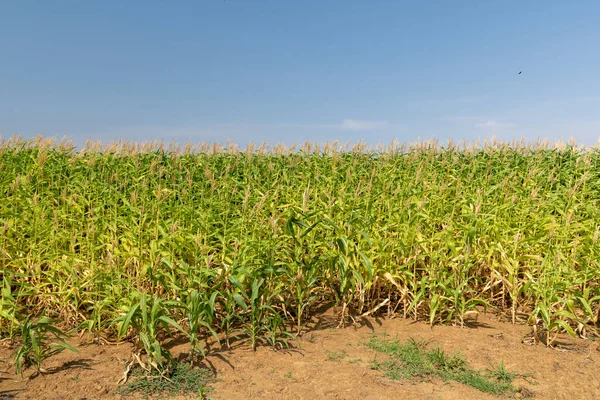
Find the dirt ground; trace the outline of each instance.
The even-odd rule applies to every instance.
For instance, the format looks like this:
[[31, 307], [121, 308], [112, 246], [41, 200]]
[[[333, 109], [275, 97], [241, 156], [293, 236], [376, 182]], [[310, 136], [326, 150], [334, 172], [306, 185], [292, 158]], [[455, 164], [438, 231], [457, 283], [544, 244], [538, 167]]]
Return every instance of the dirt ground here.
[[[420, 340], [429, 340], [448, 352], [460, 351], [475, 369], [484, 369], [503, 361], [507, 369], [527, 375], [514, 380], [515, 386], [525, 388], [537, 399], [600, 399], [600, 347], [596, 341], [560, 337], [560, 349], [551, 349], [541, 345], [529, 345], [521, 342], [531, 331], [530, 327], [497, 321], [494, 316], [481, 316], [476, 326], [468, 328], [437, 326], [432, 329], [426, 324], [400, 319], [362, 319], [358, 325], [336, 330], [332, 316], [325, 314], [315, 318], [315, 328], [300, 338], [301, 349], [275, 351], [269, 348], [260, 348], [255, 352], [244, 346], [212, 353], [205, 362], [216, 374], [218, 380], [210, 396], [214, 399], [393, 399], [415, 398], [424, 399], [486, 399], [497, 398], [455, 382], [431, 381], [391, 381], [370, 366], [376, 352], [365, 345], [372, 334], [397, 336], [402, 341], [411, 337]], [[29, 380], [32, 371], [28, 369], [23, 380], [17, 379], [9, 356], [11, 350], [0, 347], [0, 399], [118, 399], [114, 392], [133, 348], [130, 344], [110, 345], [84, 344], [74, 338], [73, 343], [78, 345], [79, 353], [64, 352], [48, 360], [44, 366], [49, 372]], [[172, 348], [175, 355], [186, 351], [185, 344]], [[343, 353], [345, 357], [334, 362], [329, 355]]]

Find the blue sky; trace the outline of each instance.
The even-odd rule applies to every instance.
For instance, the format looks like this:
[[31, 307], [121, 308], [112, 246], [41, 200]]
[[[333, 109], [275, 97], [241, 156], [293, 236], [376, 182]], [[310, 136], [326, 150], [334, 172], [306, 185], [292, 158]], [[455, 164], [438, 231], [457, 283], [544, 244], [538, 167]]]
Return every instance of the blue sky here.
[[561, 1], [452, 1], [332, 0], [64, 1], [0, 0], [0, 135], [68, 135], [81, 145], [87, 138], [107, 140], [122, 138], [136, 140], [161, 138], [181, 142], [232, 140], [242, 145], [252, 142], [359, 141], [370, 143], [438, 138], [470, 141], [495, 136], [502, 139], [523, 138], [575, 139], [582, 144], [595, 144], [600, 137], [600, 2], [595, 0]]

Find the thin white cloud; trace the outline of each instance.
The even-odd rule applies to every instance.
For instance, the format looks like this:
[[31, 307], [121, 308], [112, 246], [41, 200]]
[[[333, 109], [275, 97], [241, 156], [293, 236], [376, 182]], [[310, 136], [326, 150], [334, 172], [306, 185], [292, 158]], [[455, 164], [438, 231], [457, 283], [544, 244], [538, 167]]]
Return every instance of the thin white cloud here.
[[458, 115], [454, 116], [442, 117], [439, 119], [442, 121], [448, 121], [453, 123], [462, 125], [467, 124], [479, 129], [494, 130], [499, 130], [504, 129], [513, 128], [517, 126], [517, 124], [510, 122], [501, 121], [497, 119], [488, 116], [476, 115]]
[[348, 119], [344, 119], [339, 127], [344, 130], [357, 131], [367, 131], [388, 128], [392, 125], [389, 121], [380, 121]]
[[476, 127], [486, 129], [496, 129], [496, 130], [500, 129], [511, 128], [515, 126], [515, 124], [514, 123], [506, 122], [500, 122], [494, 119], [488, 119], [488, 120], [476, 124]]
[[438, 118], [440, 121], [460, 124], [461, 123], [474, 123], [474, 122], [483, 120], [488, 119], [487, 117], [479, 115], [455, 115], [451, 116], [443, 116]]

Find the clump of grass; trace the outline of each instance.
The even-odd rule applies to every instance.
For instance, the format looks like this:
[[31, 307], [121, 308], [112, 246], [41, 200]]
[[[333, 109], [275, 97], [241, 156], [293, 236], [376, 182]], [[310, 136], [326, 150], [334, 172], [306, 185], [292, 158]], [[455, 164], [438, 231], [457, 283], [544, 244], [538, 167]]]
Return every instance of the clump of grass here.
[[492, 366], [488, 370], [488, 376], [495, 378], [498, 382], [511, 383], [518, 374], [516, 372], [507, 370], [504, 364], [504, 361], [502, 361], [496, 366]]
[[338, 362], [342, 360], [348, 356], [348, 355], [345, 350], [343, 350], [339, 352], [331, 352], [326, 350], [325, 352], [327, 356], [327, 361], [331, 361]]
[[131, 369], [132, 378], [124, 385], [117, 388], [116, 394], [127, 396], [135, 393], [140, 394], [145, 397], [152, 396], [166, 397], [167, 396], [184, 395], [189, 398], [194, 395], [203, 400], [212, 390], [210, 385], [216, 381], [215, 377], [211, 371], [205, 368], [195, 368], [186, 363], [174, 363], [172, 371], [168, 377], [158, 377], [154, 379], [148, 376], [147, 373], [141, 366], [137, 365]]
[[430, 349], [427, 342], [419, 342], [411, 338], [403, 344], [397, 340], [380, 339], [374, 336], [367, 345], [380, 353], [386, 354], [389, 358], [384, 361], [373, 360], [373, 368], [384, 372], [385, 376], [393, 380], [416, 378], [426, 379], [438, 377], [445, 381], [452, 380], [472, 387], [486, 393], [497, 395], [515, 393], [517, 389], [511, 384], [517, 373], [507, 371], [502, 363], [497, 367], [485, 374], [471, 368], [466, 359], [457, 353], [450, 355], [438, 347]]

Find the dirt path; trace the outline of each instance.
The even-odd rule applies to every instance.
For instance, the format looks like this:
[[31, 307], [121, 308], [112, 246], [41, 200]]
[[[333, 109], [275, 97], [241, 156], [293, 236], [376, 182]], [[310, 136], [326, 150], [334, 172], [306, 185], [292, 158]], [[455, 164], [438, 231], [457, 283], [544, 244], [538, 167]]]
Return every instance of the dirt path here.
[[[515, 380], [515, 385], [533, 392], [536, 399], [600, 399], [600, 351], [597, 343], [590, 340], [563, 339], [563, 350], [548, 349], [540, 345], [531, 346], [520, 343], [531, 328], [497, 322], [493, 318], [481, 317], [477, 328], [460, 329], [456, 327], [438, 326], [432, 329], [428, 325], [399, 319], [387, 320], [367, 319], [362, 326], [342, 329], [331, 328], [330, 318], [322, 315], [320, 327], [304, 335], [300, 341], [303, 350], [275, 351], [268, 348], [259, 348], [257, 352], [241, 347], [209, 356], [207, 362], [216, 372], [218, 380], [211, 395], [215, 399], [390, 399], [394, 398], [447, 399], [485, 399], [498, 398], [457, 383], [448, 383], [437, 380], [427, 382], [409, 381], [392, 381], [369, 367], [376, 353], [365, 345], [371, 334], [397, 336], [401, 340], [412, 338], [438, 343], [446, 352], [460, 351], [475, 369], [484, 369], [503, 361], [507, 369], [530, 376]], [[65, 352], [49, 360], [45, 366], [51, 373], [31, 380], [17, 381], [11, 364], [0, 362], [0, 399], [116, 399], [121, 397], [113, 394], [117, 382], [123, 373], [123, 367], [131, 352], [130, 344], [115, 345], [79, 345], [80, 353]], [[6, 360], [10, 352], [3, 348], [0, 352], [0, 360]], [[187, 349], [183, 344], [173, 349], [175, 355]]]

